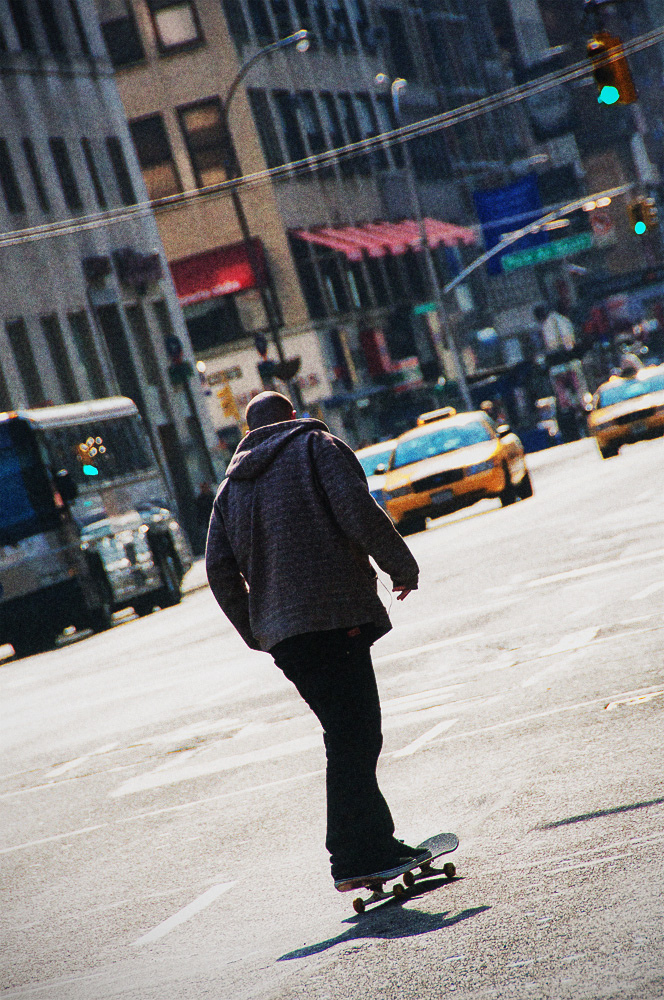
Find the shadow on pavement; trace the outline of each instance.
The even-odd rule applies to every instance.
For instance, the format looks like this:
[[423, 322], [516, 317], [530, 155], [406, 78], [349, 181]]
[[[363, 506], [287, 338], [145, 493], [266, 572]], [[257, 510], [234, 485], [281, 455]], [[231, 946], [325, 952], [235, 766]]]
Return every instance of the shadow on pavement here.
[[427, 913], [416, 910], [404, 909], [401, 904], [423, 893], [411, 892], [402, 900], [395, 899], [381, 904], [362, 915], [350, 918], [345, 922], [353, 925], [337, 936], [296, 950], [283, 955], [277, 961], [283, 961], [313, 956], [337, 945], [368, 938], [391, 939], [413, 937], [449, 927], [487, 911], [492, 907], [481, 906], [463, 910], [453, 914], [448, 911], [436, 914]]
[[538, 829], [545, 830], [555, 829], [564, 826], [609, 816], [638, 810], [658, 805], [664, 804], [664, 797], [654, 799], [586, 813], [541, 825]]

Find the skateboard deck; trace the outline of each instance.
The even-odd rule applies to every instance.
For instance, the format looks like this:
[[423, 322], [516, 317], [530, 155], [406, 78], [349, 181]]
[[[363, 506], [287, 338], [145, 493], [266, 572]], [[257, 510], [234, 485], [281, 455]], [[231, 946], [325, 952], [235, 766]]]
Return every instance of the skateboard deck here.
[[[353, 908], [358, 914], [364, 912], [368, 904], [392, 898], [405, 897], [408, 889], [413, 887], [418, 877], [429, 877], [435, 873], [432, 864], [436, 859], [455, 850], [459, 845], [458, 837], [451, 833], [441, 833], [422, 842], [416, 847], [422, 851], [429, 850], [432, 857], [422, 864], [416, 862], [409, 866], [403, 866], [381, 874], [380, 878], [371, 877], [350, 879], [337, 885], [338, 891], [343, 892], [364, 888], [371, 891], [371, 895], [367, 900], [360, 897], [353, 900]], [[454, 863], [448, 862], [442, 867], [442, 873], [449, 879], [455, 878], [456, 872]], [[390, 892], [384, 891], [384, 885], [394, 880], [395, 884]], [[403, 882], [397, 882], [400, 877]]]

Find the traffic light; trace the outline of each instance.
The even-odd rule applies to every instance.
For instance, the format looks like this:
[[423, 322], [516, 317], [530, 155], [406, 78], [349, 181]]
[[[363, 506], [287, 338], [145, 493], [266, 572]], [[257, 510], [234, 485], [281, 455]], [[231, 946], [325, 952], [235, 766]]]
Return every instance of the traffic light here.
[[626, 105], [633, 103], [637, 100], [638, 94], [633, 81], [628, 61], [624, 53], [621, 39], [605, 31], [597, 31], [587, 43], [587, 53], [593, 64], [593, 73], [598, 89], [598, 103], [609, 105], [615, 104]]
[[650, 197], [639, 197], [628, 205], [628, 213], [632, 229], [638, 235], [642, 235], [657, 228], [658, 224], [658, 211], [655, 199]]

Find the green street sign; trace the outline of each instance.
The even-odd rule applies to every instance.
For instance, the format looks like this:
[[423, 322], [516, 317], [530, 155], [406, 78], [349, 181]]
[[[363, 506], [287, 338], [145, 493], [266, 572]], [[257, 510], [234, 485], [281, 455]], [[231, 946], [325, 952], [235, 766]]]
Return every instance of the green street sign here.
[[501, 263], [504, 272], [509, 272], [522, 267], [532, 266], [538, 263], [544, 262], [569, 256], [575, 253], [592, 248], [594, 242], [592, 233], [581, 233], [576, 235], [557, 240], [546, 244], [502, 256]]
[[419, 304], [413, 307], [413, 315], [421, 315], [432, 312], [436, 311], [438, 307], [436, 302], [428, 302]]

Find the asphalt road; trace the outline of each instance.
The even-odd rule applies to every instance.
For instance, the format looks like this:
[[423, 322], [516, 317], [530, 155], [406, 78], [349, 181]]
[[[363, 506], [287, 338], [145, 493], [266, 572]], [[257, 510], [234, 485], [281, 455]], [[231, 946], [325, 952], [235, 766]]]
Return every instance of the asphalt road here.
[[385, 746], [379, 777], [396, 819], [398, 835], [413, 843], [444, 829], [458, 833], [457, 880], [432, 879], [403, 904], [390, 901], [356, 917], [349, 895], [334, 892], [324, 846], [324, 758], [318, 725], [267, 655], [246, 650], [204, 589], [189, 595], [181, 605], [37, 657], [0, 664], [0, 980], [3, 1000], [299, 1000], [485, 998], [662, 998], [664, 994], [664, 778], [662, 773], [664, 590], [664, 442], [645, 442], [603, 463], [588, 440], [531, 457], [535, 497], [505, 510], [492, 501], [435, 523], [408, 541], [422, 568], [421, 590], [391, 608], [395, 629], [373, 648], [384, 709]]

